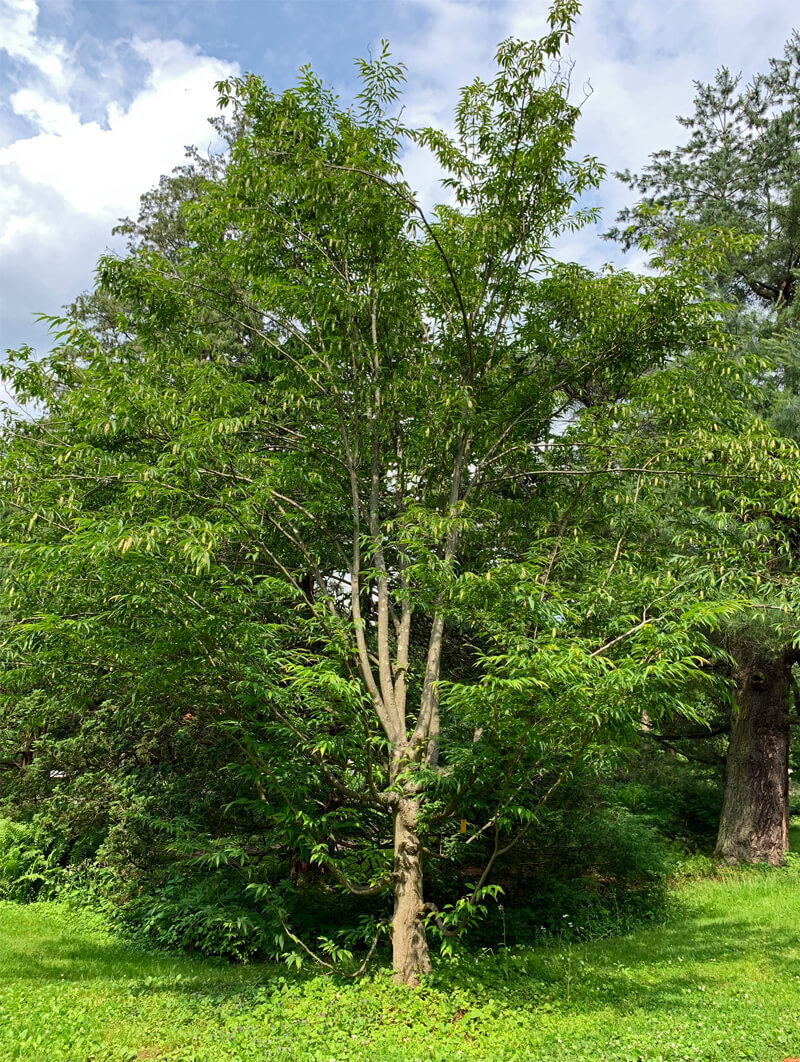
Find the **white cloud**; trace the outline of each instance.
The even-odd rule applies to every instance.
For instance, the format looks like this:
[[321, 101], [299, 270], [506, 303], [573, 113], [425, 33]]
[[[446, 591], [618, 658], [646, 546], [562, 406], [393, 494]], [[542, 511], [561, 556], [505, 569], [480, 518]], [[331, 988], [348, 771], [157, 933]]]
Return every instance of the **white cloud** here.
[[63, 90], [69, 83], [71, 76], [67, 49], [64, 42], [38, 36], [36, 30], [38, 7], [36, 0], [0, 0], [0, 39], [3, 49], [14, 59], [27, 63], [39, 71], [52, 85]]
[[[37, 335], [30, 327], [30, 310], [55, 311], [90, 283], [94, 264], [118, 216], [135, 213], [139, 196], [181, 160], [184, 143], [207, 144], [212, 134], [205, 119], [217, 110], [213, 82], [232, 73], [233, 65], [178, 40], [148, 39], [89, 42], [101, 61], [99, 80], [81, 64], [79, 45], [41, 33], [36, 0], [0, 0], [0, 42], [18, 73], [10, 103], [13, 113], [0, 117], [12, 136], [27, 122], [29, 133], [0, 149], [0, 249], [4, 261], [0, 281], [11, 346]], [[576, 97], [588, 79], [595, 90], [585, 106], [575, 153], [595, 153], [610, 169], [641, 169], [651, 152], [676, 143], [685, 135], [674, 116], [691, 110], [693, 79], [709, 80], [722, 63], [751, 76], [780, 51], [793, 26], [790, 5], [755, 8], [749, 0], [586, 0], [568, 51], [575, 60]], [[450, 125], [458, 88], [478, 75], [492, 76], [495, 45], [509, 35], [536, 37], [546, 29], [546, 0], [405, 0], [405, 32], [391, 34], [393, 55], [410, 68], [403, 120], [412, 125]], [[427, 152], [412, 150], [406, 160], [409, 180], [427, 206], [442, 198], [437, 167]], [[615, 251], [590, 231], [566, 239], [559, 250], [596, 267]], [[611, 177], [598, 196], [606, 228], [630, 194]], [[132, 63], [139, 69], [139, 80], [133, 85]], [[364, 41], [353, 42], [353, 51], [362, 53]], [[192, 2], [184, 8], [191, 22]]]
[[[96, 259], [109, 240], [111, 228], [120, 216], [136, 213], [139, 196], [182, 160], [184, 145], [192, 143], [203, 148], [215, 139], [206, 119], [216, 111], [215, 81], [239, 72], [237, 67], [175, 40], [134, 40], [127, 43], [148, 68], [145, 80], [127, 107], [111, 102], [105, 110], [105, 121], [84, 120], [71, 99], [67, 48], [63, 41], [43, 40], [36, 35], [36, 6], [33, 0], [16, 0], [3, 12], [1, 47], [22, 65], [26, 83], [10, 97], [12, 112], [32, 125], [35, 132], [0, 149], [0, 250], [9, 334], [5, 344], [15, 345], [38, 331], [29, 328], [30, 310], [56, 311], [90, 283]], [[108, 54], [116, 73], [117, 56]], [[17, 301], [28, 319], [18, 316]]]
[[[641, 170], [652, 152], [679, 143], [687, 136], [675, 116], [692, 112], [693, 81], [710, 81], [721, 64], [744, 73], [745, 80], [766, 68], [769, 57], [779, 55], [793, 28], [793, 16], [786, 7], [757, 8], [746, 0], [586, 0], [566, 55], [575, 62], [573, 77], [576, 101], [585, 82], [591, 84], [591, 93], [584, 106], [574, 154], [593, 154], [608, 167], [609, 178], [594, 199], [604, 211], [600, 231], [610, 226], [618, 210], [630, 200], [631, 193], [612, 176], [619, 169]], [[491, 77], [496, 43], [509, 36], [536, 38], [546, 32], [547, 5], [526, 0], [412, 0], [425, 19], [424, 31], [413, 38], [393, 40], [393, 53], [408, 64], [410, 86], [404, 119], [449, 126], [457, 89], [478, 75]], [[598, 240], [596, 229], [588, 229], [559, 243], [559, 254], [574, 256], [596, 268], [607, 258], [616, 256], [614, 246]], [[415, 150], [407, 158], [410, 180], [428, 206], [437, 200], [435, 166]]]
[[178, 41], [136, 41], [136, 52], [153, 64], [145, 86], [125, 111], [113, 102], [107, 109], [107, 129], [95, 121], [83, 122], [67, 103], [56, 101], [39, 89], [23, 89], [10, 97], [14, 112], [33, 122], [40, 131], [35, 136], [17, 141], [0, 152], [0, 168], [14, 166], [28, 184], [55, 187], [67, 203], [88, 216], [113, 222], [119, 212], [134, 209], [139, 195], [180, 161], [182, 145], [189, 142], [207, 142], [214, 137], [205, 121], [215, 108], [214, 81], [231, 72], [231, 66], [209, 57], [199, 56]]

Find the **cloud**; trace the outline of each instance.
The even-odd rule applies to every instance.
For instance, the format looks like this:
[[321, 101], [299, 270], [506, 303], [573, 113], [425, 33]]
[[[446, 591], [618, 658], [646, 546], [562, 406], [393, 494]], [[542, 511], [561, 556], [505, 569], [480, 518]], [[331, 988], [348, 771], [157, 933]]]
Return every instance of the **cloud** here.
[[[600, 232], [611, 225], [618, 210], [630, 200], [631, 193], [612, 174], [621, 169], [641, 170], [652, 152], [681, 143], [687, 136], [675, 116], [692, 112], [693, 81], [709, 81], [723, 63], [746, 78], [766, 68], [769, 57], [779, 55], [792, 30], [793, 15], [784, 7], [756, 8], [747, 0], [628, 0], [586, 0], [566, 53], [574, 63], [573, 80], [575, 101], [582, 97], [584, 86], [591, 86], [578, 126], [574, 156], [594, 155], [607, 166], [609, 176], [600, 191], [590, 197], [603, 211]], [[412, 0], [423, 22], [418, 33], [393, 40], [393, 53], [409, 65], [409, 88], [404, 119], [449, 126], [457, 89], [477, 76], [492, 77], [494, 46], [507, 37], [538, 38], [546, 31], [546, 6], [525, 0]], [[614, 246], [599, 240], [596, 228], [588, 228], [559, 242], [558, 256], [573, 256], [596, 269], [608, 258], [620, 258]], [[415, 150], [407, 158], [410, 180], [428, 206], [437, 200], [435, 164]]]
[[[2, 47], [21, 64], [23, 85], [9, 97], [13, 113], [34, 130], [0, 150], [0, 279], [6, 299], [4, 345], [16, 345], [32, 334], [41, 341], [41, 329], [31, 328], [29, 307], [54, 313], [89, 284], [98, 253], [109, 243], [111, 229], [119, 217], [136, 213], [139, 196], [181, 161], [185, 144], [205, 147], [216, 138], [206, 119], [216, 111], [215, 81], [239, 72], [237, 65], [199, 53], [198, 49], [176, 40], [136, 39], [124, 43], [146, 72], [127, 107], [112, 101], [105, 106], [102, 119], [85, 120], [75, 100], [81, 73], [71, 66], [65, 42], [39, 38], [36, 33], [36, 6], [33, 0], [16, 0], [4, 13]], [[117, 78], [120, 53], [117, 43], [97, 44], [108, 51], [109, 64]], [[31, 307], [31, 294], [35, 292], [38, 305]]]
[[72, 77], [66, 44], [62, 41], [37, 36], [36, 28], [38, 15], [38, 6], [35, 0], [3, 0], [0, 9], [0, 39], [3, 48], [11, 58], [32, 66], [56, 88], [64, 90], [68, 85]]
[[208, 57], [199, 56], [177, 41], [135, 41], [135, 50], [152, 64], [144, 87], [126, 110], [111, 102], [107, 110], [107, 127], [96, 121], [85, 122], [68, 104], [54, 100], [41, 90], [25, 89], [14, 94], [10, 100], [15, 113], [28, 119], [40, 131], [34, 136], [19, 141], [0, 151], [0, 167], [14, 166], [31, 188], [37, 185], [57, 188], [66, 203], [91, 217], [112, 220], [118, 212], [134, 208], [139, 195], [180, 160], [182, 144], [214, 139], [205, 119], [216, 109], [213, 82], [231, 71], [230, 65]]
[[[364, 55], [363, 27], [357, 18], [338, 20], [335, 41], [297, 19], [305, 4], [271, 5], [262, 31], [238, 13], [246, 5], [178, 3], [145, 31], [142, 12], [162, 12], [162, 5], [127, 3], [95, 6], [129, 12], [122, 27], [139, 23], [140, 38], [125, 28], [103, 37], [79, 33], [66, 5], [58, 36], [43, 31], [36, 0], [0, 0], [0, 49], [6, 50], [9, 109], [0, 112], [0, 135], [13, 142], [0, 149], [0, 280], [6, 331], [0, 345], [42, 340], [31, 324], [31, 310], [55, 311], [90, 283], [93, 267], [118, 217], [136, 212], [139, 196], [181, 161], [183, 144], [207, 145], [212, 134], [205, 119], [217, 110], [213, 82], [234, 72], [236, 65], [208, 53], [224, 47], [246, 56], [251, 45], [262, 56], [267, 45], [294, 68], [312, 45], [334, 65], [334, 50]], [[584, 107], [574, 154], [594, 154], [610, 168], [640, 170], [652, 151], [678, 143], [685, 135], [674, 116], [692, 110], [693, 79], [709, 80], [722, 62], [750, 77], [780, 51], [792, 28], [791, 5], [756, 8], [747, 0], [586, 0], [568, 51], [574, 61], [576, 99], [588, 80], [594, 89]], [[492, 77], [495, 44], [510, 35], [537, 37], [546, 29], [546, 4], [521, 0], [401, 0], [379, 6], [382, 35], [391, 37], [393, 57], [407, 63], [409, 78], [403, 121], [449, 127], [458, 88], [477, 76]], [[414, 148], [405, 159], [409, 180], [427, 207], [442, 199], [438, 167], [428, 153]], [[596, 267], [615, 250], [587, 229], [564, 240], [558, 251]], [[603, 207], [606, 228], [630, 194], [611, 177], [593, 200]], [[205, 50], [186, 42], [201, 20], [208, 31]], [[319, 73], [328, 78], [330, 71], [321, 61]], [[47, 14], [52, 17], [55, 0], [48, 0]]]

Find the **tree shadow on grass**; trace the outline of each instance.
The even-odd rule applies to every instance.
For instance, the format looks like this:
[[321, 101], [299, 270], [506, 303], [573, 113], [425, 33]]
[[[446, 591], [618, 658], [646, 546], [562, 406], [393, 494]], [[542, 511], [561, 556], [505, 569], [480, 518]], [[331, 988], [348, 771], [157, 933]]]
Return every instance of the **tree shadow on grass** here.
[[45, 942], [37, 941], [35, 949], [27, 946], [26, 941], [17, 942], [5, 937], [0, 960], [0, 976], [5, 983], [16, 981], [40, 984], [91, 981], [135, 982], [144, 991], [177, 990], [197, 991], [198, 985], [207, 986], [210, 992], [222, 991], [233, 994], [247, 987], [254, 979], [263, 980], [260, 966], [239, 967], [223, 961], [167, 952], [155, 953], [114, 937], [105, 942], [83, 940], [65, 935], [51, 939], [49, 953]]
[[[429, 984], [432, 989], [465, 994], [513, 1008], [529, 1008], [545, 1003], [587, 1015], [611, 1008], [622, 1014], [634, 1009], [688, 1014], [697, 1008], [701, 980], [707, 999], [730, 989], [728, 964], [758, 961], [760, 976], [767, 982], [800, 978], [800, 943], [797, 930], [756, 925], [732, 909], [730, 916], [709, 916], [707, 911], [685, 912], [683, 917], [658, 928], [594, 943], [515, 949], [452, 965], [440, 962]], [[292, 972], [273, 963], [255, 963], [243, 967], [212, 959], [145, 950], [113, 936], [106, 941], [82, 940], [65, 932], [30, 947], [6, 938], [0, 963], [3, 980], [43, 984], [109, 981], [142, 996], [167, 992], [191, 995], [199, 1001], [231, 1001], [245, 1006], [261, 1002], [275, 990], [285, 993], [320, 974], [314, 969]], [[354, 982], [334, 977], [345, 986]], [[54, 954], [46, 954], [48, 942]]]
[[730, 988], [730, 963], [757, 961], [766, 982], [800, 978], [800, 942], [797, 931], [754, 926], [745, 919], [733, 916], [702, 923], [693, 918], [627, 937], [613, 938], [592, 944], [558, 945], [546, 948], [528, 949], [485, 957], [473, 967], [458, 966], [453, 972], [441, 966], [433, 980], [440, 987], [454, 987], [503, 999], [508, 1007], [523, 1006], [549, 999], [587, 1013], [615, 1006], [621, 1013], [635, 1009], [665, 1011], [693, 1009], [702, 993], [708, 998]]

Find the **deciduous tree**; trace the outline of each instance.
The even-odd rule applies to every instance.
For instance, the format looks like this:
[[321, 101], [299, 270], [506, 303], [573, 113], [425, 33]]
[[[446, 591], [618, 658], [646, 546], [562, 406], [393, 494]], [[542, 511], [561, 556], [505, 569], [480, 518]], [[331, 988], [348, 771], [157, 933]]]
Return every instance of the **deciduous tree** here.
[[[241, 128], [224, 169], [183, 210], [186, 240], [174, 256], [147, 249], [101, 263], [100, 281], [125, 316], [112, 349], [77, 324], [63, 326], [63, 346], [41, 363], [20, 358], [6, 373], [20, 395], [46, 411], [37, 421], [10, 425], [2, 474], [8, 497], [8, 587], [24, 597], [6, 653], [52, 661], [65, 643], [77, 664], [125, 668], [131, 707], [154, 672], [135, 665], [179, 641], [172, 691], [220, 714], [238, 746], [255, 807], [343, 887], [358, 893], [391, 892], [393, 963], [398, 980], [412, 985], [430, 968], [426, 924], [454, 928], [474, 914], [494, 868], [580, 760], [630, 737], [642, 712], [691, 712], [690, 684], [710, 681], [708, 632], [738, 605], [702, 551], [674, 553], [674, 526], [653, 521], [666, 481], [750, 483], [754, 447], [778, 459], [775, 441], [729, 390], [714, 410], [697, 398], [731, 362], [696, 274], [709, 252], [703, 236], [671, 250], [651, 278], [554, 265], [547, 252], [555, 235], [594, 216], [576, 203], [602, 176], [594, 159], [570, 160], [578, 109], [569, 101], [569, 77], [554, 64], [569, 35], [576, 5], [563, 0], [550, 13], [550, 32], [539, 42], [506, 41], [498, 48], [495, 78], [466, 86], [456, 108], [454, 131], [404, 129], [395, 107], [404, 73], [387, 55], [361, 65], [361, 91], [347, 108], [307, 70], [296, 88], [276, 96], [254, 75], [220, 84], [221, 101]], [[475, 889], [442, 914], [425, 898], [423, 866], [463, 843], [460, 820], [487, 862]], [[426, 214], [401, 173], [402, 148], [408, 141], [430, 149], [444, 172], [449, 201]], [[697, 520], [694, 540], [705, 543], [707, 527]]]

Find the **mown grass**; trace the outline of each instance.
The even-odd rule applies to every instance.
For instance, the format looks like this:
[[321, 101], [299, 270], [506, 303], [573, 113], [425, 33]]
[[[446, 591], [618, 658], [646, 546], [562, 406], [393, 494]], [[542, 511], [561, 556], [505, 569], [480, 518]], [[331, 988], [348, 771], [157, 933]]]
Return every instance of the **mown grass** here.
[[777, 871], [726, 872], [720, 879], [697, 882], [683, 889], [681, 911], [667, 925], [592, 944], [517, 949], [484, 956], [463, 955], [455, 965], [440, 964], [430, 982], [416, 993], [393, 985], [385, 969], [358, 983], [308, 974], [293, 975], [273, 965], [233, 966], [177, 956], [140, 953], [106, 933], [98, 917], [54, 904], [0, 905], [0, 1058], [48, 1062], [100, 1062], [148, 1058], [172, 1062], [271, 1059], [329, 1062], [406, 1062], [417, 1060], [536, 1060], [540, 1062], [611, 1062], [701, 1060], [775, 1062], [800, 1053], [800, 867]]

